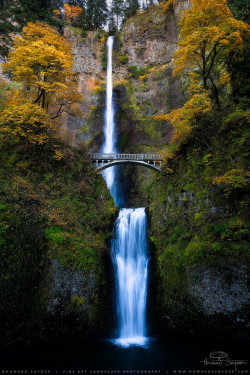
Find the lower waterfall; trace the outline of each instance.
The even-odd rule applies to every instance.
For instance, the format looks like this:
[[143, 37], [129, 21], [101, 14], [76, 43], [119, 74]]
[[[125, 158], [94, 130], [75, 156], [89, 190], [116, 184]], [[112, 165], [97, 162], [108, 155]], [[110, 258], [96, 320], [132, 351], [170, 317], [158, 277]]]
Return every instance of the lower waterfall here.
[[[114, 342], [122, 346], [137, 345], [143, 345], [146, 340], [145, 334], [147, 277], [147, 265], [148, 261], [147, 256], [146, 217], [145, 208], [129, 209], [121, 208], [118, 219], [115, 224], [115, 234], [112, 245], [112, 256], [115, 269], [116, 287], [116, 301], [119, 331], [118, 337]], [[102, 148], [102, 152], [107, 153], [116, 153], [116, 136], [114, 116], [115, 112], [113, 101], [112, 60], [112, 54], [114, 37], [110, 36], [107, 41], [108, 56], [107, 73], [106, 108], [105, 114], [104, 143]], [[116, 169], [112, 167], [103, 172], [103, 176], [112, 195], [117, 206], [121, 206], [123, 199], [117, 179]]]
[[146, 237], [147, 225], [145, 208], [138, 208], [136, 209], [121, 209], [115, 225], [115, 237], [112, 244], [112, 255], [115, 268], [116, 282], [116, 300], [119, 330], [118, 338], [114, 341], [122, 346], [137, 345], [143, 345], [146, 340], [146, 329], [145, 325], [146, 309], [147, 274], [148, 274], [147, 241]]

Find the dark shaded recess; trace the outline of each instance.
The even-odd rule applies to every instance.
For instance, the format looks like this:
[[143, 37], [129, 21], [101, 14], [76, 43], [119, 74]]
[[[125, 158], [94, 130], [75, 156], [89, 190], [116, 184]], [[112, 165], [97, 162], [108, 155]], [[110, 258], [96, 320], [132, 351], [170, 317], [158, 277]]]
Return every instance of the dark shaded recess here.
[[[43, 340], [37, 340], [38, 343], [55, 344], [55, 343], [62, 344], [71, 342], [73, 343], [90, 340], [94, 340], [109, 337], [111, 331], [113, 333], [114, 319], [114, 297], [113, 293], [114, 277], [112, 261], [109, 253], [107, 252], [102, 254], [102, 263], [104, 268], [105, 284], [99, 285], [96, 290], [96, 293], [101, 296], [98, 302], [98, 310], [96, 313], [95, 324], [89, 322], [89, 318], [85, 313], [74, 311], [70, 311], [68, 302], [68, 304], [58, 306], [57, 311], [52, 313], [44, 312], [41, 323], [40, 330], [43, 336]], [[71, 295], [65, 296], [65, 300], [71, 300]]]
[[37, 330], [42, 318], [43, 310], [43, 283], [48, 263], [46, 252], [46, 241], [44, 236], [45, 222], [44, 218], [40, 216], [38, 211], [39, 205], [37, 201], [26, 199], [22, 200], [17, 211], [12, 217], [6, 236], [6, 243], [1, 245], [0, 261], [1, 265], [0, 292], [0, 318], [1, 322], [0, 331], [0, 346], [12, 345], [20, 343], [24, 340], [27, 344], [36, 336]]
[[250, 40], [245, 40], [244, 43], [245, 43], [242, 55], [240, 59], [236, 57], [231, 53], [229, 54], [226, 62], [231, 75], [232, 85], [232, 91], [231, 95], [234, 102], [238, 105], [243, 108], [249, 108], [249, 104], [250, 82], [249, 78], [250, 76]]

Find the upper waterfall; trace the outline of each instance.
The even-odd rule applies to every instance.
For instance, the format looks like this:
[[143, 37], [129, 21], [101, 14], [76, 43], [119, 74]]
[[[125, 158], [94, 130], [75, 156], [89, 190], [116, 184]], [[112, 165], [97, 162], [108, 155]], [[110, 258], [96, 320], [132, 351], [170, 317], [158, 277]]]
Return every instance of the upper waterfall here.
[[113, 93], [112, 70], [112, 58], [113, 44], [114, 40], [112, 36], [108, 38], [107, 43], [108, 52], [107, 73], [106, 96], [106, 104], [105, 121], [105, 125], [104, 134], [105, 138], [103, 146], [103, 152], [108, 153], [117, 152], [115, 145], [116, 140], [115, 133], [114, 113], [113, 98]]
[[[119, 337], [115, 342], [122, 346], [137, 345], [144, 345], [146, 339], [145, 335], [146, 327], [145, 321], [146, 317], [147, 271], [148, 260], [147, 255], [147, 241], [146, 232], [147, 224], [145, 208], [129, 209], [121, 209], [115, 225], [115, 237], [113, 238], [112, 249], [113, 262], [115, 267], [116, 289], [117, 313], [119, 325]], [[107, 43], [108, 53], [107, 76], [106, 106], [104, 136], [104, 142], [102, 152], [107, 153], [117, 153], [116, 145], [117, 141], [116, 137], [114, 115], [113, 91], [112, 74], [112, 54], [114, 38], [109, 36]], [[116, 206], [121, 206], [123, 201], [123, 196], [121, 188], [118, 181], [117, 167], [112, 166], [102, 172], [110, 192], [114, 199]]]
[[[108, 56], [107, 71], [106, 97], [105, 127], [104, 128], [104, 143], [102, 149], [103, 153], [113, 153], [117, 152], [116, 143], [115, 125], [114, 116], [113, 91], [112, 72], [112, 57], [114, 38], [113, 36], [110, 36], [107, 41]], [[103, 175], [111, 194], [113, 197], [116, 205], [118, 205], [119, 199], [117, 192], [117, 184], [115, 181], [116, 167], [111, 167], [103, 172]]]

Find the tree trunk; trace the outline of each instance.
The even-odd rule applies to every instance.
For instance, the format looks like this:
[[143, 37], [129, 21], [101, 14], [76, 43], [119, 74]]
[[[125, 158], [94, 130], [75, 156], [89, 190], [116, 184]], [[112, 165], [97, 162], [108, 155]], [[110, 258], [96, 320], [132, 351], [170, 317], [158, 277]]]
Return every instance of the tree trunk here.
[[221, 110], [221, 108], [219, 96], [219, 92], [216, 85], [215, 84], [210, 74], [209, 77], [209, 78], [212, 84], [213, 88], [213, 90], [215, 97], [216, 104], [219, 111]]

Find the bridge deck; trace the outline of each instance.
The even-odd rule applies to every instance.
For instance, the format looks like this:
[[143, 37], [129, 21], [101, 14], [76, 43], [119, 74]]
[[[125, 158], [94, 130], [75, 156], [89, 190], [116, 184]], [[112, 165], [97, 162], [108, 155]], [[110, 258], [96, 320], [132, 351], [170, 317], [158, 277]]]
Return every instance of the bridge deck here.
[[146, 154], [142, 153], [138, 154], [132, 154], [112, 153], [92, 153], [90, 158], [94, 161], [105, 161], [124, 160], [130, 160], [149, 161], [162, 161], [163, 159], [162, 155], [156, 154], [157, 153]]

